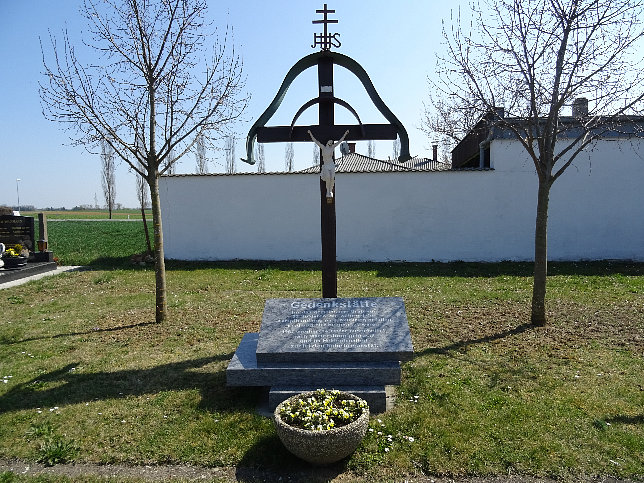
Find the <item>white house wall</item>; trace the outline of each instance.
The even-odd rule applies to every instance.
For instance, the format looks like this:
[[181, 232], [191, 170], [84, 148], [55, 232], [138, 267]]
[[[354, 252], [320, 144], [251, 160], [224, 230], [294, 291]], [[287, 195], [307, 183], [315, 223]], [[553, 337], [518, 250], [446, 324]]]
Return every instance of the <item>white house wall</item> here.
[[[471, 171], [459, 172], [338, 174], [336, 182], [337, 256], [339, 261], [431, 261], [532, 260], [537, 181], [534, 168], [516, 142], [495, 140], [490, 147], [494, 171]], [[250, 259], [265, 260], [319, 260], [321, 256], [319, 183], [317, 175], [284, 174], [276, 175], [192, 176], [165, 177], [160, 181], [166, 258], [173, 259], [212, 260]], [[583, 153], [553, 186], [551, 194], [549, 228], [549, 260], [604, 259], [628, 259], [644, 261], [644, 199], [642, 188], [644, 177], [644, 151], [627, 140], [603, 142], [591, 152]]]

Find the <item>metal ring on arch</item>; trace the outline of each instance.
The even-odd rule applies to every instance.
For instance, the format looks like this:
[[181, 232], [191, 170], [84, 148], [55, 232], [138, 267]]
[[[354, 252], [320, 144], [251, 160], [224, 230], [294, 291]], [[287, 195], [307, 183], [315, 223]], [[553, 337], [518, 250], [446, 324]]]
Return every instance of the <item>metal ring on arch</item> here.
[[409, 140], [408, 135], [403, 125], [385, 104], [378, 94], [365, 70], [353, 59], [337, 52], [327, 51], [320, 51], [308, 55], [299, 60], [288, 72], [273, 101], [253, 125], [249, 131], [246, 142], [246, 150], [247, 158], [241, 160], [251, 165], [255, 164], [253, 150], [259, 128], [265, 126], [281, 104], [288, 89], [296, 77], [305, 70], [317, 64], [320, 59], [324, 57], [331, 58], [332, 62], [345, 68], [354, 74], [361, 81], [373, 103], [385, 118], [396, 128], [401, 145], [399, 161], [403, 162], [411, 159], [409, 152]]
[[301, 107], [298, 111], [294, 117], [290, 126], [290, 135], [292, 138], [292, 133], [295, 123], [301, 114], [307, 109], [313, 105], [322, 102], [327, 99], [331, 101], [344, 107], [352, 113], [358, 122], [360, 126], [363, 137], [365, 134], [364, 127], [357, 112], [345, 101], [341, 99], [334, 97], [323, 99], [319, 97], [310, 100]]

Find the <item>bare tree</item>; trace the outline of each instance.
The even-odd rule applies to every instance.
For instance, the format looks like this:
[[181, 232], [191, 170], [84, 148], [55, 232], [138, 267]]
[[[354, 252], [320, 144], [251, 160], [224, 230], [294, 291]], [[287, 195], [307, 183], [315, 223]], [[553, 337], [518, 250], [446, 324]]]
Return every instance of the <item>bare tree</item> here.
[[226, 138], [226, 145], [225, 149], [226, 155], [226, 174], [232, 174], [236, 173], [236, 166], [235, 143], [235, 137], [231, 135]]
[[208, 161], [206, 155], [206, 149], [204, 140], [202, 136], [198, 136], [196, 143], [196, 166], [198, 174], [208, 174]]
[[150, 239], [147, 221], [146, 213], [145, 209], [149, 207], [149, 189], [148, 185], [143, 177], [137, 174], [135, 176], [136, 180], [137, 198], [138, 199], [142, 217], [144, 233], [146, 241], [147, 251], [149, 254], [153, 253]]
[[367, 149], [367, 156], [370, 158], [375, 158], [375, 143], [373, 140], [369, 140], [368, 142]]
[[257, 143], [256, 152], [256, 158], [258, 161], [258, 173], [264, 173], [266, 172], [265, 163], [265, 158], [264, 145], [260, 143]]
[[88, 23], [91, 36], [78, 45], [90, 51], [84, 61], [84, 51], [77, 52], [68, 34], [64, 32], [61, 44], [51, 35], [51, 52], [48, 58], [43, 47], [43, 60], [46, 78], [40, 85], [40, 96], [47, 119], [67, 123], [72, 133], [72, 140], [79, 145], [95, 145], [103, 140], [113, 147], [116, 154], [147, 182], [150, 190], [153, 217], [156, 283], [156, 320], [161, 323], [166, 317], [166, 286], [161, 208], [159, 194], [159, 177], [192, 148], [198, 137], [202, 136], [207, 144], [213, 144], [229, 123], [239, 117], [247, 102], [240, 94], [243, 85], [241, 60], [229, 46], [227, 35], [212, 48], [209, 34], [203, 21], [207, 5], [206, 0], [84, 0], [81, 11]]
[[[439, 89], [437, 93], [431, 93], [429, 97], [429, 103], [425, 106], [421, 129], [429, 137], [447, 153], [451, 151], [477, 123], [481, 117], [481, 112], [485, 112], [485, 105], [478, 103], [476, 99], [466, 98], [462, 100], [452, 96], [447, 100], [441, 96], [442, 92]], [[434, 85], [430, 82], [430, 93]]]
[[312, 166], [320, 166], [320, 149], [317, 145], [313, 144], [313, 162]]
[[101, 163], [102, 167], [101, 172], [101, 182], [106, 205], [109, 212], [109, 219], [112, 219], [112, 212], [114, 208], [116, 192], [115, 183], [115, 156], [113, 148], [109, 144], [104, 141], [101, 141]]
[[294, 167], [294, 146], [292, 142], [286, 144], [285, 151], [285, 171], [290, 172], [292, 172]]
[[[578, 154], [608, 130], [616, 129], [641, 107], [643, 79], [634, 50], [642, 36], [643, 1], [637, 0], [500, 0], [488, 2], [484, 11], [476, 4], [472, 5], [474, 20], [465, 22], [458, 16], [444, 32], [448, 54], [438, 59], [438, 82], [434, 83], [435, 92], [450, 100], [444, 106], [445, 113], [438, 112], [438, 119], [451, 119], [452, 113], [463, 112], [487, 119], [491, 128], [502, 129], [518, 140], [534, 163], [538, 180], [535, 234], [534, 273], [531, 320], [534, 325], [546, 325], [547, 227], [549, 197], [552, 185], [570, 165]], [[589, 100], [590, 109], [565, 123], [561, 111], [581, 96]], [[498, 115], [498, 106], [504, 106], [504, 115]], [[466, 127], [472, 119], [463, 118]], [[443, 128], [442, 133], [449, 136], [450, 132]]]

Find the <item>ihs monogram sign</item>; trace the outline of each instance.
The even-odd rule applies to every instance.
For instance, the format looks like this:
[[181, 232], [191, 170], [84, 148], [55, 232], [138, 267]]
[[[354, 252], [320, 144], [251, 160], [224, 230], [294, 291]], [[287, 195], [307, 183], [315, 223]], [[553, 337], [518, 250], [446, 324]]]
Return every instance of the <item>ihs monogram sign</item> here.
[[311, 22], [314, 24], [324, 24], [324, 32], [320, 34], [314, 33], [314, 42], [311, 46], [313, 49], [320, 45], [320, 49], [328, 51], [333, 47], [337, 48], [341, 46], [341, 43], [338, 38], [341, 34], [337, 33], [328, 33], [327, 25], [331, 23], [338, 23], [338, 19], [329, 19], [327, 15], [335, 13], [335, 10], [331, 10], [327, 8], [326, 2], [323, 9], [317, 9], [316, 13], [325, 15], [322, 20], [315, 20]]

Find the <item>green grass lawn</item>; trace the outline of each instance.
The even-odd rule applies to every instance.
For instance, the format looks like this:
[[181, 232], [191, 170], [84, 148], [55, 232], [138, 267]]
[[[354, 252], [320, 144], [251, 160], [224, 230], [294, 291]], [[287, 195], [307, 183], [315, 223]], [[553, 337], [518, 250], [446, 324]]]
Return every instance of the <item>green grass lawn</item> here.
[[[582, 476], [603, 475], [635, 479], [644, 477], [644, 264], [619, 263], [551, 264], [548, 298], [552, 324], [542, 329], [528, 326], [531, 288], [530, 264], [339, 264], [338, 289], [340, 297], [400, 296], [404, 298], [416, 357], [405, 364], [394, 410], [371, 419], [371, 430], [355, 454], [336, 469], [378, 481], [420, 472], [429, 475], [497, 475], [518, 474], [576, 479]], [[131, 242], [114, 255], [88, 254], [93, 270], [63, 274], [0, 292], [0, 458], [109, 463], [148, 464], [181, 463], [297, 470], [306, 466], [282, 448], [270, 421], [254, 413], [258, 391], [225, 386], [225, 369], [245, 331], [258, 331], [265, 299], [275, 297], [320, 297], [319, 263], [168, 263], [169, 320], [162, 325], [154, 324], [154, 271], [130, 266], [123, 260], [144, 249]], [[104, 261], [114, 256], [118, 269], [107, 269]], [[51, 244], [58, 242], [54, 222], [50, 227]]]
[[[53, 251], [54, 255], [62, 265], [90, 265], [96, 268], [102, 267], [106, 268], [129, 267], [129, 256], [147, 251], [143, 223], [140, 219], [132, 222], [116, 221], [48, 221], [49, 249]], [[152, 224], [149, 218], [148, 223], [151, 242], [153, 242]]]

